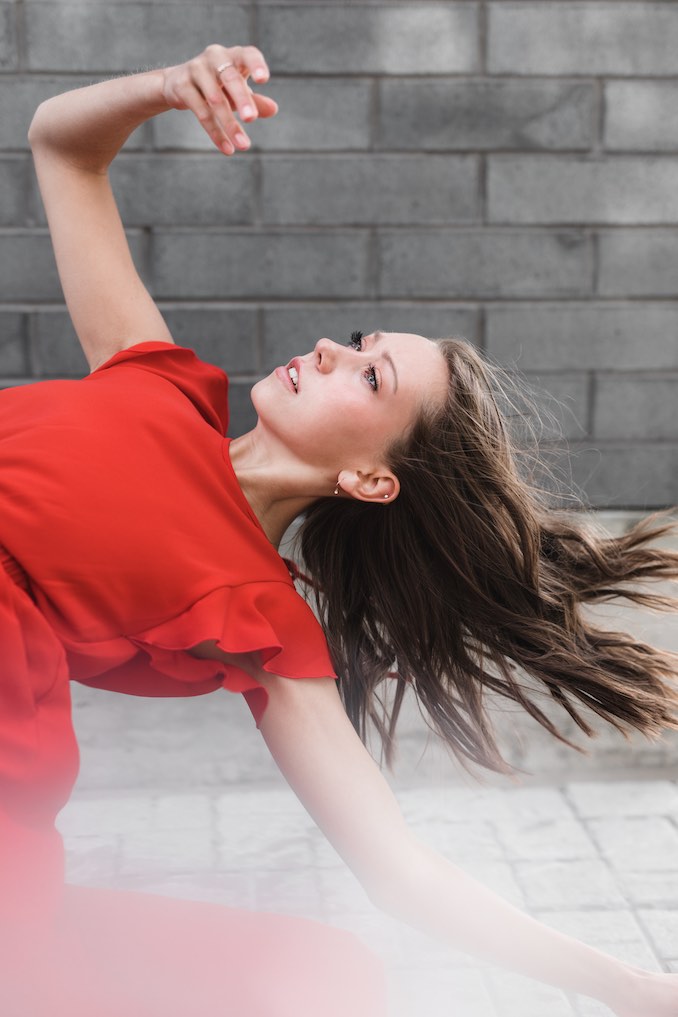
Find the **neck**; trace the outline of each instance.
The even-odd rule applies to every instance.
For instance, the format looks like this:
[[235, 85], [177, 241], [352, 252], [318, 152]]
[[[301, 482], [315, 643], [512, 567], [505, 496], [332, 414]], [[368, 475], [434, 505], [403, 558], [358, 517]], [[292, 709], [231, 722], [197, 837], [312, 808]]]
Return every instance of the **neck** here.
[[230, 458], [236, 477], [244, 495], [271, 543], [278, 548], [284, 534], [295, 518], [319, 497], [331, 492], [330, 481], [318, 478], [317, 472], [306, 465], [296, 461], [292, 462], [286, 450], [274, 448], [260, 437], [255, 430], [232, 440], [229, 447]]

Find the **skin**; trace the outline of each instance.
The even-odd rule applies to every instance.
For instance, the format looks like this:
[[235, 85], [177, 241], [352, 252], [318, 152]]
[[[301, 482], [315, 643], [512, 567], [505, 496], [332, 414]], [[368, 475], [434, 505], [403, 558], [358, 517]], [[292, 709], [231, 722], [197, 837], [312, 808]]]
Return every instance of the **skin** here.
[[[268, 691], [268, 704], [260, 730], [283, 775], [378, 907], [455, 947], [539, 980], [604, 1001], [618, 1017], [678, 1017], [678, 976], [643, 971], [552, 929], [523, 913], [418, 841], [406, 825], [391, 790], [354, 731], [344, 711], [333, 679], [323, 676], [293, 681], [264, 671], [255, 656], [230, 659], [212, 643], [195, 651], [247, 669]], [[144, 338], [173, 342], [166, 324], [136, 272], [108, 180], [108, 167], [130, 133], [144, 121], [169, 109], [191, 110], [220, 152], [229, 157], [250, 147], [244, 123], [276, 114], [276, 102], [252, 91], [248, 81], [267, 82], [270, 74], [262, 54], [253, 47], [212, 46], [185, 64], [97, 84], [52, 98], [38, 108], [29, 135], [61, 280], [71, 318], [91, 369]], [[397, 496], [398, 482], [385, 463], [384, 449], [414, 418], [422, 399], [441, 398], [446, 382], [437, 348], [422, 337], [392, 332], [382, 339], [369, 335], [365, 349], [353, 350], [323, 337], [303, 359], [299, 394], [285, 390], [275, 373], [257, 385], [252, 395], [260, 418], [255, 430], [232, 445], [236, 473], [273, 542], [285, 524], [309, 499], [330, 494], [338, 482], [343, 496], [386, 503]], [[374, 395], [365, 378], [370, 363], [382, 374], [382, 393]], [[387, 353], [393, 358], [399, 377], [398, 394], [390, 391]]]
[[440, 405], [446, 396], [448, 381], [446, 364], [436, 344], [420, 335], [401, 333], [371, 333], [349, 346], [322, 337], [311, 353], [295, 360], [299, 373], [298, 392], [287, 384], [285, 371], [275, 371], [256, 385], [251, 396], [259, 418], [254, 430], [231, 443], [231, 458], [240, 484], [275, 546], [293, 519], [316, 498], [329, 495], [338, 487], [340, 495], [385, 505], [398, 497], [399, 481], [388, 466], [386, 450], [412, 426], [424, 403]]

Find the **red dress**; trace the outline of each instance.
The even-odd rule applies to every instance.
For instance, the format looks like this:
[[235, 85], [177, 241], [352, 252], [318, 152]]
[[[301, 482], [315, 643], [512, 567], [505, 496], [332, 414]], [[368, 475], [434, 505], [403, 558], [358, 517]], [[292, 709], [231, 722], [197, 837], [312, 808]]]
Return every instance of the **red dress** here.
[[[324, 636], [312, 612], [297, 593], [284, 561], [270, 544], [237, 483], [229, 457], [227, 379], [222, 371], [199, 360], [192, 351], [169, 343], [147, 341], [119, 352], [85, 379], [43, 382], [4, 391], [0, 398], [0, 720], [0, 951], [5, 958], [3, 1015], [17, 1017], [86, 1013], [99, 1017], [213, 1013], [217, 999], [235, 1017], [270, 1017], [298, 1010], [300, 984], [311, 1013], [356, 1013], [356, 997], [344, 998], [347, 962], [356, 968], [370, 1014], [380, 1013], [379, 976], [347, 934], [309, 922], [121, 892], [64, 887], [62, 845], [53, 821], [67, 799], [78, 771], [78, 754], [70, 717], [69, 678], [107, 689], [147, 696], [197, 695], [221, 688], [244, 694], [257, 721], [266, 707], [266, 691], [243, 670], [189, 655], [186, 650], [209, 639], [229, 653], [259, 651], [265, 670], [292, 678], [334, 675]], [[290, 984], [276, 993], [274, 1009], [260, 977], [285, 967]], [[306, 952], [317, 975], [302, 978], [281, 957], [301, 963]], [[28, 978], [39, 958], [42, 980]]]

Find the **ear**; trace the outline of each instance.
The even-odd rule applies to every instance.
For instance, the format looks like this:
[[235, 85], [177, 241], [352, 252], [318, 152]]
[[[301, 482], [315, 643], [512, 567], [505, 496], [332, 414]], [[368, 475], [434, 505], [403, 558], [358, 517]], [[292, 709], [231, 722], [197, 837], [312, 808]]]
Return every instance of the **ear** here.
[[386, 504], [396, 499], [399, 493], [400, 487], [397, 477], [388, 469], [384, 469], [370, 473], [364, 473], [358, 470], [354, 471], [346, 470], [341, 471], [338, 478], [338, 486], [343, 493], [358, 500], [380, 502]]

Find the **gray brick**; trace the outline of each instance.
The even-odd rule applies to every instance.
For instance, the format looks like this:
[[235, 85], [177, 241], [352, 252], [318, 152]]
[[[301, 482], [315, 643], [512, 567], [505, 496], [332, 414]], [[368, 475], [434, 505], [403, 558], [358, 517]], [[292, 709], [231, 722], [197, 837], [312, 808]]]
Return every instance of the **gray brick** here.
[[336, 156], [330, 157], [272, 158], [264, 161], [262, 191], [264, 221], [275, 224], [293, 223], [306, 224], [432, 224], [475, 221], [480, 217], [480, 202], [477, 159], [473, 157], [425, 156]]
[[61, 310], [38, 311], [32, 315], [30, 334], [30, 345], [32, 369], [37, 376], [82, 377], [89, 372], [88, 364], [77, 338], [67, 311]]
[[516, 363], [520, 369], [529, 370], [607, 369], [611, 367], [621, 370], [678, 368], [678, 345], [675, 340], [678, 329], [678, 304], [545, 304], [537, 306], [527, 304], [489, 307], [487, 311], [487, 351], [504, 363]]
[[27, 211], [28, 173], [33, 173], [28, 158], [9, 158], [0, 159], [0, 226], [20, 226], [25, 224], [27, 219]]
[[[46, 232], [31, 232], [15, 230], [5, 230], [0, 232], [0, 263], [3, 267], [0, 277], [0, 300], [15, 301], [19, 300], [40, 301], [63, 299], [49, 236]], [[138, 234], [130, 233], [128, 237], [132, 254], [137, 264], [141, 264], [141, 239]]]
[[602, 438], [614, 438], [659, 440], [663, 439], [678, 440], [678, 373], [655, 376], [612, 374], [597, 378], [593, 435]]
[[602, 296], [664, 296], [675, 297], [678, 287], [676, 268], [678, 261], [678, 231], [663, 228], [601, 231], [599, 235], [599, 265], [598, 288]]
[[255, 174], [252, 160], [230, 160], [215, 151], [213, 155], [145, 156], [131, 156], [116, 160], [111, 169], [111, 179], [117, 198], [123, 222], [130, 225], [249, 225], [255, 214]]
[[678, 873], [665, 871], [643, 872], [622, 871], [618, 873], [618, 879], [624, 893], [634, 906], [669, 906], [678, 908]]
[[551, 0], [528, 2], [493, 3], [489, 5], [488, 67], [491, 73], [540, 74], [568, 74], [671, 75], [675, 73], [678, 44], [678, 12], [671, 3], [595, 2], [558, 2]]
[[228, 372], [252, 373], [258, 369], [258, 312], [253, 308], [225, 304], [220, 306], [204, 307], [160, 306], [162, 313], [176, 342], [194, 349], [201, 358], [220, 367]]
[[3, 113], [0, 123], [0, 148], [28, 150], [27, 132], [34, 113], [40, 103], [51, 96], [92, 83], [92, 77], [17, 77], [13, 76], [0, 79], [0, 107]]
[[354, 232], [315, 233], [286, 231], [284, 235], [275, 233], [214, 233], [174, 232], [159, 230], [154, 236], [154, 269], [157, 295], [169, 297], [214, 297], [218, 299], [252, 297], [353, 297], [365, 295], [368, 258], [367, 235]]
[[144, 3], [125, 3], [123, 18], [120, 7], [87, 3], [37, 3], [31, 3], [26, 22], [27, 67], [32, 70], [90, 71], [96, 74], [137, 69], [148, 66], [149, 57], [155, 66], [178, 63], [201, 51], [209, 41], [222, 38], [227, 34], [230, 39], [246, 42], [252, 37], [249, 11], [245, 6], [212, 4], [174, 3], [159, 5]]
[[16, 26], [16, 3], [0, 3], [0, 70], [12, 70], [18, 67], [18, 58]]
[[[369, 81], [315, 78], [280, 78], [262, 90], [275, 99], [281, 110], [274, 118], [247, 125], [247, 132], [253, 143], [253, 150], [264, 151], [310, 149], [315, 151], [328, 149], [366, 150], [370, 142], [370, 120], [371, 86]], [[172, 111], [152, 121], [155, 147], [159, 149], [198, 149], [213, 148], [212, 142], [193, 116], [185, 112]]]
[[377, 143], [381, 148], [454, 150], [465, 149], [588, 149], [594, 143], [596, 99], [593, 84], [580, 82], [501, 80], [464, 81], [431, 79], [426, 81], [385, 79], [380, 84], [379, 121]]
[[576, 231], [548, 232], [529, 232], [513, 230], [456, 231], [454, 230], [383, 232], [379, 238], [381, 274], [380, 292], [387, 296], [438, 297], [576, 296], [591, 293], [593, 284], [593, 264], [590, 238]]
[[573, 156], [508, 156], [496, 155], [489, 158], [488, 177], [488, 219], [495, 223], [670, 223], [678, 221], [678, 190], [675, 185], [678, 174], [678, 160], [668, 157], [617, 156], [596, 160]]
[[678, 444], [660, 443], [623, 443], [615, 442], [577, 447], [573, 445], [571, 463], [574, 482], [585, 492], [591, 504], [595, 506], [621, 507], [645, 509], [667, 506], [678, 503]]
[[272, 70], [297, 72], [302, 65], [308, 72], [331, 73], [460, 73], [477, 70], [479, 63], [479, 16], [477, 3], [449, 3], [444, 5], [419, 3], [410, 5], [376, 7], [339, 5], [309, 6], [268, 9], [259, 26], [260, 47], [267, 56]]
[[537, 419], [532, 412], [530, 416], [531, 426], [536, 428], [537, 436], [542, 439], [565, 438], [582, 438], [588, 431], [588, 402], [589, 378], [585, 373], [573, 372], [559, 373], [545, 372], [535, 375], [525, 372], [524, 378], [534, 391], [527, 393], [536, 405]]
[[20, 377], [28, 372], [25, 341], [24, 339], [25, 327], [24, 315], [20, 312], [8, 311], [0, 311], [0, 376], [7, 377]]
[[432, 337], [453, 335], [466, 336], [471, 342], [478, 337], [478, 313], [475, 308], [431, 303], [415, 306], [410, 302], [403, 304], [343, 303], [293, 305], [266, 307], [264, 313], [263, 367], [267, 372], [296, 355], [311, 351], [318, 339], [326, 336], [338, 342], [347, 342], [353, 329], [361, 329], [366, 335], [375, 330], [411, 332]]
[[518, 827], [514, 823], [498, 824], [498, 839], [505, 849], [509, 860], [514, 859], [522, 861], [562, 861], [595, 857], [597, 851], [580, 820], [555, 820], [535, 823]]
[[674, 151], [678, 149], [678, 81], [608, 81], [605, 86], [605, 119], [604, 144], [609, 149]]

